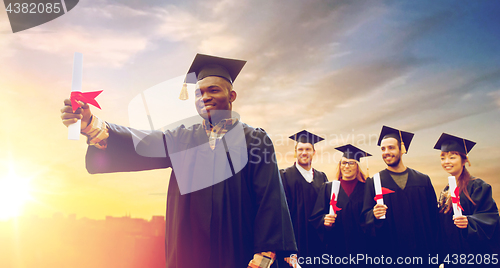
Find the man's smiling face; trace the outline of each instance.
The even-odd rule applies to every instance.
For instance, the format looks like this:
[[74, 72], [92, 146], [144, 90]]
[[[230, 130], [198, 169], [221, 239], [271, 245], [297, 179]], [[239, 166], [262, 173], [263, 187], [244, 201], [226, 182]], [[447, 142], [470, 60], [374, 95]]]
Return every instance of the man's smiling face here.
[[[232, 103], [236, 98], [236, 92], [232, 90], [232, 86], [228, 81], [223, 78], [215, 76], [210, 76], [198, 81], [195, 92], [195, 103], [197, 111], [204, 119], [209, 119], [213, 116], [211, 111], [218, 110], [225, 110], [232, 111]], [[213, 119], [209, 120], [212, 121]]]

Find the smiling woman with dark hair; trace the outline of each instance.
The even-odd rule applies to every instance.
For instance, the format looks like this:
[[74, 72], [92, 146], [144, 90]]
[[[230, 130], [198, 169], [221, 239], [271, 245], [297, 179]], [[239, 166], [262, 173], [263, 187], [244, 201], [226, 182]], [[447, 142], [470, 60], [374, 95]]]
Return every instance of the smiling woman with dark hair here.
[[[449, 184], [441, 192], [438, 204], [441, 225], [442, 243], [442, 251], [446, 253], [451, 253], [455, 254], [464, 253], [500, 253], [500, 219], [497, 206], [492, 197], [492, 189], [490, 185], [481, 179], [471, 176], [464, 164], [470, 163], [467, 155], [475, 144], [474, 142], [444, 133], [443, 133], [433, 149], [441, 150], [441, 164], [444, 170], [456, 179], [457, 190], [454, 193], [458, 193], [459, 199], [454, 201], [449, 190]], [[462, 216], [453, 216], [452, 204], [458, 201], [462, 209]]]

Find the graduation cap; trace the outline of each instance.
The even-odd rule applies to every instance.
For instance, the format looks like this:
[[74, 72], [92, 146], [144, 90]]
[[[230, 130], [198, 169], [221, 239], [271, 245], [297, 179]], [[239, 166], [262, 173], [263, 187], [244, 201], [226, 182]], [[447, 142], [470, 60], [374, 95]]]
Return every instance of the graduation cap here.
[[303, 130], [289, 137], [291, 139], [297, 142], [306, 143], [311, 143], [313, 146], [316, 142], [317, 143], [324, 140], [324, 138], [318, 136], [305, 130]]
[[350, 144], [349, 144], [335, 148], [337, 150], [343, 152], [343, 157], [348, 158], [346, 159], [351, 159], [355, 160], [359, 162], [360, 160], [360, 158], [365, 157], [372, 156], [372, 155]]
[[[305, 143], [309, 143], [313, 145], [313, 149], [314, 148], [314, 144], [320, 142], [324, 140], [324, 138], [318, 136], [305, 130], [303, 130], [289, 137], [291, 139], [297, 142]], [[297, 156], [296, 150], [293, 157], [296, 158]]]
[[[367, 157], [372, 156], [372, 155], [350, 144], [349, 144], [335, 148], [337, 150], [343, 152], [343, 157], [350, 159], [356, 160], [358, 163], [362, 157]], [[367, 171], [367, 175], [369, 176], [369, 172], [368, 159], [366, 162]]]
[[445, 152], [455, 151], [467, 155], [470, 151], [475, 145], [476, 143], [472, 141], [445, 133], [442, 133], [442, 134], [434, 147], [434, 149], [442, 150], [440, 151]]
[[231, 59], [202, 54], [198, 53], [192, 63], [189, 69], [184, 82], [179, 99], [184, 100], [188, 100], [187, 83], [195, 84], [196, 82], [201, 80], [209, 76], [215, 76], [220, 77], [225, 79], [232, 84], [240, 72], [244, 65], [245, 65], [246, 61], [242, 60]]
[[377, 145], [379, 146], [381, 145], [381, 141], [386, 138], [394, 138], [399, 142], [401, 143], [401, 151], [406, 154], [409, 147], [411, 142], [414, 135], [413, 133], [407, 132], [397, 129], [389, 127], [384, 125], [381, 131]]

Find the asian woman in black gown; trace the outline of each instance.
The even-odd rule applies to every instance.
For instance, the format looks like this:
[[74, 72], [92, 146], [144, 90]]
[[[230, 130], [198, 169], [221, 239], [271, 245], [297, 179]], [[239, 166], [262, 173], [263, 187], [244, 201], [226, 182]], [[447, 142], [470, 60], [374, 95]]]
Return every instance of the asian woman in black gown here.
[[[441, 164], [444, 170], [456, 179], [457, 190], [454, 192], [459, 193], [459, 200], [460, 204], [463, 209], [462, 216], [454, 216], [452, 206], [453, 200], [452, 200], [448, 184], [442, 191], [438, 202], [441, 231], [441, 248], [443, 253], [454, 254], [481, 253], [484, 258], [488, 258], [484, 254], [500, 253], [500, 219], [498, 209], [496, 204], [492, 197], [492, 187], [482, 179], [472, 176], [465, 166], [470, 163], [467, 155], [476, 143], [471, 141], [444, 133], [443, 133], [434, 148], [440, 150]], [[475, 264], [478, 264], [478, 260], [474, 260]]]

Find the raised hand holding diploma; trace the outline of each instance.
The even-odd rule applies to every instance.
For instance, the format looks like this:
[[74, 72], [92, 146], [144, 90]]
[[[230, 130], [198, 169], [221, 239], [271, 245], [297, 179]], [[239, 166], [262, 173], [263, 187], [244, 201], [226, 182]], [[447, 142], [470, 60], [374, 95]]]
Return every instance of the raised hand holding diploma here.
[[[74, 114], [77, 109], [81, 107], [79, 101], [85, 103], [91, 104], [95, 106], [100, 109], [99, 104], [95, 101], [95, 97], [97, 97], [103, 90], [98, 91], [82, 93], [81, 91], [82, 87], [82, 76], [83, 56], [81, 53], [75, 52], [74, 57], [73, 71], [72, 80], [72, 90], [70, 98], [72, 109]], [[81, 119], [78, 119], [76, 123], [68, 125], [68, 139], [73, 140], [79, 140], [81, 128]]]
[[[388, 207], [384, 205], [383, 196], [383, 195], [395, 192], [391, 190], [386, 188], [381, 187], [380, 173], [376, 173], [373, 178], [375, 191], [376, 197], [375, 195], [374, 199], [377, 203], [377, 204], [374, 209], [374, 214], [377, 219], [385, 219], [385, 211]], [[377, 218], [378, 210], [384, 210], [383, 215]], [[377, 208], [377, 213], [375, 211]], [[381, 205], [382, 206], [384, 207], [382, 209]]]

